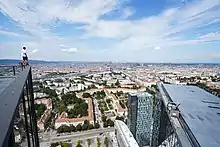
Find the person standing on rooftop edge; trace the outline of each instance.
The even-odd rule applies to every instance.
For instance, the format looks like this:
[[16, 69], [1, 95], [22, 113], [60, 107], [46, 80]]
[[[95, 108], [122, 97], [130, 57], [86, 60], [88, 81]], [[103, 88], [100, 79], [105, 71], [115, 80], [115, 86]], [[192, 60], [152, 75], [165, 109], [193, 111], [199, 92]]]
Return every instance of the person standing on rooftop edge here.
[[27, 54], [26, 47], [23, 47], [21, 52], [22, 60], [23, 60], [23, 64], [29, 65], [28, 64], [28, 58]]

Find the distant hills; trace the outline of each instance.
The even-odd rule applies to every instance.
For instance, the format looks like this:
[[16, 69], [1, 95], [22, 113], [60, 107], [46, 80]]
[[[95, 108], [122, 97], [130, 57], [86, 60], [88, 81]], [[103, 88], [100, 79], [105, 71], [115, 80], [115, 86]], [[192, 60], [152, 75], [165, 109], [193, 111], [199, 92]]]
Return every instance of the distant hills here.
[[[22, 60], [14, 59], [0, 59], [0, 64], [3, 65], [14, 64], [12, 65], [20, 64], [18, 63]], [[43, 64], [48, 63], [48, 61], [38, 60], [30, 60], [29, 62], [32, 64]]]

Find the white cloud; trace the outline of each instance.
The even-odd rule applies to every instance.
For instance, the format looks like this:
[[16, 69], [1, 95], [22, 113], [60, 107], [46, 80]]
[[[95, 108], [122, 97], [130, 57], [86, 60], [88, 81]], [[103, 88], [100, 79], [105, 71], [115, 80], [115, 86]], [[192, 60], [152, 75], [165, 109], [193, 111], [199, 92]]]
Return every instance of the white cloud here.
[[66, 48], [62, 49], [63, 52], [74, 53], [78, 52], [77, 48], [71, 48], [67, 49]]
[[38, 49], [35, 49], [30, 52], [35, 53], [39, 51]]
[[[61, 0], [41, 0], [37, 1], [17, 0], [1, 0], [0, 5], [0, 11], [2, 12], [16, 22], [17, 26], [28, 32], [35, 37], [34, 43], [27, 45], [29, 47], [43, 49], [48, 52], [56, 51], [58, 58], [59, 56], [59, 52], [78, 52], [77, 48], [83, 48], [88, 52], [92, 51], [85, 48], [93, 48], [88, 40], [82, 43], [80, 39], [90, 39], [97, 36], [96, 43], [99, 43], [99, 38], [103, 38], [115, 41], [101, 48], [98, 48], [111, 52], [113, 58], [115, 54], [126, 53], [128, 54], [138, 50], [147, 50], [145, 51], [163, 49], [168, 47], [204, 43], [214, 41], [220, 41], [219, 34], [213, 34], [210, 32], [202, 36], [197, 37], [193, 31], [190, 35], [190, 39], [185, 38], [185, 32], [198, 28], [211, 25], [214, 23], [220, 23], [220, 9], [214, 8], [220, 5], [218, 0], [203, 0], [188, 4], [183, 7], [168, 9], [161, 13], [153, 16], [144, 17], [131, 20], [128, 16], [134, 16], [135, 9], [127, 6], [123, 8], [124, 4], [127, 0], [83, 0], [79, 1]], [[79, 24], [83, 23], [84, 24], [76, 27], [77, 31], [84, 31], [78, 40], [75, 38], [65, 38], [58, 35], [54, 32], [53, 28], [56, 27], [56, 21], [66, 22], [72, 24]], [[115, 10], [119, 10], [118, 18], [107, 20], [101, 17], [114, 11]], [[9, 35], [17, 35], [9, 32]], [[73, 45], [75, 48], [68, 48]], [[122, 16], [125, 19], [121, 19]]]
[[122, 18], [126, 19], [127, 18], [130, 16], [132, 16], [134, 14], [135, 10], [130, 7], [126, 7], [128, 8], [124, 8], [122, 11]]
[[0, 35], [13, 36], [19, 37], [17, 36], [23, 36], [19, 34], [17, 34], [17, 33], [4, 30], [0, 30]]
[[206, 41], [219, 40], [220, 42], [220, 32], [213, 32], [203, 35], [199, 36], [199, 39]]
[[157, 46], [153, 49], [156, 50], [161, 50], [161, 47]]

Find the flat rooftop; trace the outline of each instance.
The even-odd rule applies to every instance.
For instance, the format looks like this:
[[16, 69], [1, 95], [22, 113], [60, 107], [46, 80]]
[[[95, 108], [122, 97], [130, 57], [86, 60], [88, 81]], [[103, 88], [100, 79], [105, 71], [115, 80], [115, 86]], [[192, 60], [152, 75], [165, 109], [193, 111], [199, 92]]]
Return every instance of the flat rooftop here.
[[163, 84], [163, 85], [172, 101], [179, 105], [180, 102], [179, 110], [185, 121], [201, 147], [220, 147], [220, 98], [217, 97], [207, 92], [206, 91], [195, 86], [185, 86], [179, 85]]

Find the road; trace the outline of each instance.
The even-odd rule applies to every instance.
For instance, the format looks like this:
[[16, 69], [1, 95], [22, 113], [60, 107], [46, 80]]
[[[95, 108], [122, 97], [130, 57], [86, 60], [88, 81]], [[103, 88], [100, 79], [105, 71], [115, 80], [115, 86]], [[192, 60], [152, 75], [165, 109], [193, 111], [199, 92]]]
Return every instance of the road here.
[[67, 135], [55, 136], [57, 135], [49, 136], [48, 134], [47, 138], [45, 135], [44, 139], [43, 137], [41, 141], [44, 142], [53, 142], [66, 140], [70, 140], [76, 138], [82, 138], [94, 136], [98, 136], [100, 133], [113, 132], [114, 132], [114, 128], [113, 127], [111, 128], [103, 128], [91, 130], [86, 131], [82, 132], [74, 132], [73, 134]]

